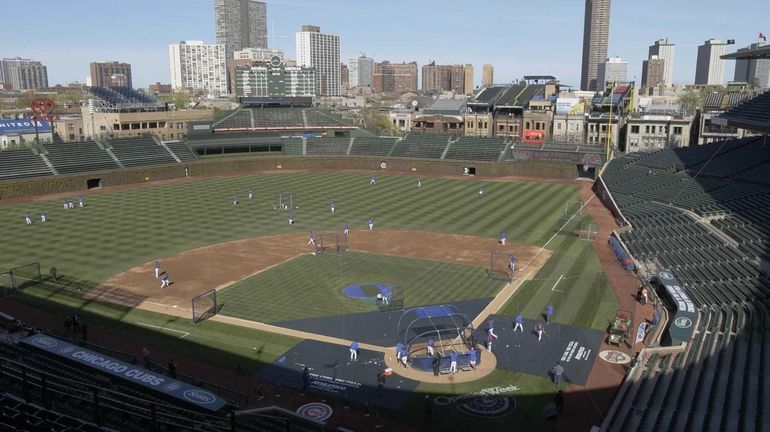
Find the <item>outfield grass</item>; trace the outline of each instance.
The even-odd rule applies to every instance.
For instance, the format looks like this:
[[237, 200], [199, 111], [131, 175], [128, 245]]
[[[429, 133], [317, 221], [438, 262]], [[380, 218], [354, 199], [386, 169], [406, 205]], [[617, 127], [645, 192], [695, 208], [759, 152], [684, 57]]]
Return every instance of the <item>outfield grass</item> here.
[[337, 315], [378, 310], [374, 304], [348, 297], [342, 292], [345, 286], [358, 283], [381, 283], [391, 286], [403, 286], [402, 291], [405, 295], [405, 307], [433, 304], [495, 296], [505, 283], [488, 278], [483, 268], [473, 266], [354, 252], [341, 255], [320, 254], [316, 256], [304, 255], [250, 278], [245, 279], [217, 293], [218, 301], [222, 305], [221, 314], [257, 321], [268, 322]]
[[[61, 272], [85, 281], [101, 281], [116, 273], [145, 262], [177, 252], [214, 243], [259, 235], [339, 229], [346, 220], [355, 228], [363, 228], [369, 216], [375, 218], [378, 227], [446, 232], [494, 237], [502, 230], [507, 231], [509, 240], [540, 245], [549, 237], [563, 210], [566, 201], [578, 199], [578, 187], [573, 185], [520, 182], [489, 182], [426, 178], [421, 189], [415, 188], [415, 176], [379, 176], [377, 185], [371, 187], [368, 174], [332, 173], [306, 173], [231, 177], [197, 180], [192, 182], [95, 194], [86, 198], [86, 208], [64, 211], [60, 201], [45, 201], [0, 207], [0, 238], [4, 244], [0, 251], [0, 263], [8, 267], [39, 260], [45, 268], [55, 264]], [[295, 194], [297, 224], [290, 226], [286, 223], [286, 215], [273, 210], [274, 197], [277, 192], [290, 192]], [[26, 211], [36, 215], [41, 209], [47, 211], [49, 222], [24, 225], [22, 216]], [[240, 193], [241, 205], [233, 207], [231, 200], [232, 193]], [[487, 197], [479, 199], [476, 194], [480, 186], [486, 186]], [[328, 210], [332, 200], [337, 202], [337, 214], [332, 216]], [[246, 200], [246, 190], [251, 187], [256, 195], [252, 201]]]

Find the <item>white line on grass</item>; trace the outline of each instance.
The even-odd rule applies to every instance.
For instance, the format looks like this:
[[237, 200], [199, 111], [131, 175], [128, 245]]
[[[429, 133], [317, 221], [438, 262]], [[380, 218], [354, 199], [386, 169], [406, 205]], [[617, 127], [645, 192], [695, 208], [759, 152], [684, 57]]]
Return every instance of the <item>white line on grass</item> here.
[[184, 334], [179, 338], [181, 339], [189, 335], [191, 333], [168, 328], [154, 325], [145, 323], [138, 322], [136, 323], [143, 326], [150, 327], [159, 329]]
[[553, 286], [551, 290], [555, 292], [564, 292], [561, 290], [557, 290], [555, 289], [556, 287], [564, 277], [564, 275], [562, 274]]

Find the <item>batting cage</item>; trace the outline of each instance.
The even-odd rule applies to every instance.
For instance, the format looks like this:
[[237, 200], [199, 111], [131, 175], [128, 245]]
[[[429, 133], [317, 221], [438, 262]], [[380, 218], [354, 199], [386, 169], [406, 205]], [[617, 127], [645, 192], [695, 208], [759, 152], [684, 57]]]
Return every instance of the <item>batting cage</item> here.
[[516, 257], [512, 254], [499, 251], [493, 249], [490, 254], [489, 264], [486, 270], [489, 278], [499, 280], [510, 282], [515, 279], [515, 273]]
[[216, 289], [213, 289], [192, 297], [192, 320], [193, 324], [197, 324], [217, 314], [218, 309]]
[[[450, 355], [453, 351], [458, 354], [458, 367], [462, 369], [469, 366], [468, 361], [468, 353], [472, 350], [476, 350], [475, 331], [471, 320], [454, 305], [439, 305], [433, 306], [411, 308], [403, 312], [399, 318], [397, 330], [398, 342], [403, 344], [406, 349], [413, 368], [427, 372], [432, 370], [436, 365], [441, 372], [448, 370], [450, 362]], [[429, 354], [432, 347], [433, 355]]]
[[0, 284], [9, 284], [11, 290], [20, 291], [29, 286], [32, 286], [38, 284], [42, 281], [42, 277], [39, 262], [35, 262], [17, 267], [11, 269], [7, 272], [8, 276], [3, 278], [5, 280], [0, 282]]
[[296, 205], [293, 193], [279, 193], [275, 195], [274, 206], [274, 210], [279, 211], [290, 211], [294, 210]]
[[349, 248], [348, 243], [348, 237], [338, 232], [320, 232], [315, 234], [315, 253], [343, 253], [348, 252]]

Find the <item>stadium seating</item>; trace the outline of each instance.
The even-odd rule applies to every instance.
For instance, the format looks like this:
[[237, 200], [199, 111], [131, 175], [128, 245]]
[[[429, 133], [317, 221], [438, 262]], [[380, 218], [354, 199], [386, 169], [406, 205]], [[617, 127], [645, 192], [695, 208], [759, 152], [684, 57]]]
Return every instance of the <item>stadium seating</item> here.
[[506, 143], [503, 139], [497, 138], [485, 138], [464, 137], [452, 142], [444, 158], [448, 160], [463, 160], [486, 161], [498, 161], [506, 147]]
[[84, 141], [82, 142], [71, 142], [63, 143], [57, 142], [45, 144], [46, 156], [59, 174], [67, 174], [80, 173], [118, 169], [118, 165], [107, 152], [100, 148], [96, 142], [92, 141]]
[[737, 105], [719, 116], [725, 119], [738, 121], [766, 127], [770, 124], [770, 90], [758, 96], [743, 103]]
[[165, 143], [166, 147], [182, 162], [187, 162], [197, 160], [198, 158], [197, 154], [184, 142], [180, 141], [171, 141]]
[[142, 137], [121, 139], [112, 139], [107, 141], [113, 154], [117, 157], [124, 167], [132, 167], [163, 164], [172, 164], [176, 162], [168, 151], [162, 146], [157, 143], [154, 138], [147, 136]]
[[306, 155], [310, 156], [315, 155], [346, 155], [350, 144], [350, 138], [311, 138], [306, 140]]
[[303, 156], [303, 138], [283, 138], [282, 141], [282, 151], [285, 156]]
[[360, 137], [354, 139], [350, 152], [350, 155], [370, 156], [389, 156], [396, 142], [396, 138], [378, 137]]
[[434, 159], [440, 159], [444, 152], [449, 142], [450, 136], [446, 135], [420, 134], [409, 134], [401, 140], [396, 143], [391, 154], [394, 157], [404, 157]]
[[0, 180], [8, 180], [29, 177], [46, 176], [54, 174], [44, 162], [42, 158], [31, 150], [8, 150], [0, 151]]

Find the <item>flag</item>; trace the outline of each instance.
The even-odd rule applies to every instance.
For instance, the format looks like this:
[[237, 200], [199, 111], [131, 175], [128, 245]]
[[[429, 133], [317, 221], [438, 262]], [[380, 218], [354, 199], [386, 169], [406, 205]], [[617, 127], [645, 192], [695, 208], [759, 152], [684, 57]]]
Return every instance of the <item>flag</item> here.
[[761, 32], [760, 31], [758, 39], [761, 39], [766, 42], [767, 40], [766, 36]]

